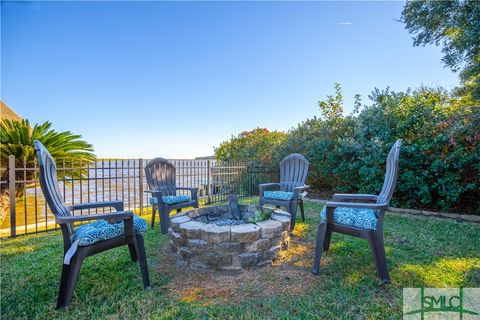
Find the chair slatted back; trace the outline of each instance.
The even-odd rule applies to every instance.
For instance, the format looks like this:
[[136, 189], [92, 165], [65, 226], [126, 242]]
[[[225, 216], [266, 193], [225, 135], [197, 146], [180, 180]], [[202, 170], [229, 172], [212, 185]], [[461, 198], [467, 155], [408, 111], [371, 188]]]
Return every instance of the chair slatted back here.
[[[34, 141], [34, 145], [39, 164], [40, 185], [47, 203], [50, 209], [55, 216], [70, 216], [70, 212], [64, 202], [63, 197], [58, 184], [56, 168], [56, 164], [50, 153], [40, 141]], [[68, 227], [71, 234], [73, 227], [69, 223]]]
[[162, 190], [164, 195], [176, 195], [176, 168], [171, 162], [166, 159], [162, 158], [156, 158], [149, 161], [145, 167], [145, 174], [148, 186], [152, 190]]
[[388, 155], [386, 165], [386, 171], [384, 183], [381, 191], [377, 200], [377, 204], [388, 204], [393, 196], [398, 178], [399, 172], [399, 161], [400, 149], [402, 141], [401, 139], [398, 139], [392, 147]]
[[305, 184], [306, 178], [308, 173], [309, 163], [303, 155], [294, 153], [289, 155], [283, 159], [280, 163], [280, 189], [283, 191], [293, 192], [294, 188]]

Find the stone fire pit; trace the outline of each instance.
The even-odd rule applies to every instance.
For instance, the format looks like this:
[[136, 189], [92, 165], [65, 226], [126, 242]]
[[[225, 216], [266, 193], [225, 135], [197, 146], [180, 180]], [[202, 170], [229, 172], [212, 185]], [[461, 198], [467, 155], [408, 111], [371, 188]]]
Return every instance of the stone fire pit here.
[[215, 271], [227, 274], [237, 274], [249, 269], [269, 265], [277, 258], [281, 250], [287, 250], [289, 242], [290, 214], [280, 210], [274, 210], [270, 219], [255, 223], [249, 223], [248, 221], [260, 207], [253, 205], [237, 205], [237, 210], [233, 209], [228, 205], [216, 206], [197, 209], [177, 215], [171, 218], [169, 232], [171, 248], [174, 253], [177, 266], [200, 271]]

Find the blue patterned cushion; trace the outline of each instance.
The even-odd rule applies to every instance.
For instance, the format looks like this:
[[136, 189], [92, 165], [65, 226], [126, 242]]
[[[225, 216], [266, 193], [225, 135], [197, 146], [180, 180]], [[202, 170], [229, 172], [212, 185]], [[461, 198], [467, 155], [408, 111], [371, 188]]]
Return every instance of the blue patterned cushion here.
[[294, 196], [294, 193], [292, 192], [278, 191], [265, 191], [264, 194], [264, 198], [280, 200], [292, 200]]
[[[124, 222], [122, 221], [115, 223], [110, 223], [106, 220], [103, 219], [79, 226], [74, 232], [73, 241], [79, 240], [78, 246], [87, 246], [95, 243], [101, 241], [114, 238], [124, 234]], [[136, 232], [145, 232], [147, 228], [147, 224], [145, 220], [137, 215], [133, 215], [133, 221]]]
[[[359, 228], [372, 230], [376, 230], [377, 226], [377, 219], [375, 214], [372, 209], [346, 208], [339, 207], [334, 209], [334, 222], [340, 224]], [[320, 214], [322, 221], [326, 221], [326, 206], [324, 206]]]
[[[167, 204], [169, 204], [169, 205], [183, 202], [187, 202], [191, 200], [191, 199], [189, 196], [185, 195], [179, 195], [175, 196], [162, 196], [162, 201]], [[156, 205], [157, 203], [157, 198], [155, 197], [151, 197], [150, 200], [150, 204], [152, 205]]]

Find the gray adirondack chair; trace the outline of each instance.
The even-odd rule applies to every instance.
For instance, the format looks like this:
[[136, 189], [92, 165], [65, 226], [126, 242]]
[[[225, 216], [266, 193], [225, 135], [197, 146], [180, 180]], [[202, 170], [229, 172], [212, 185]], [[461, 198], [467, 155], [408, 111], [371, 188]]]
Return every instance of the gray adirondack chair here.
[[316, 247], [313, 270], [313, 274], [319, 274], [320, 261], [323, 250], [328, 251], [332, 232], [336, 232], [350, 235], [366, 239], [369, 243], [378, 274], [381, 280], [386, 283], [390, 282], [384, 246], [383, 224], [384, 214], [387, 209], [392, 196], [394, 192], [398, 177], [399, 171], [399, 159], [401, 140], [397, 140], [389, 152], [386, 164], [386, 173], [384, 183], [381, 191], [379, 195], [358, 194], [334, 194], [332, 202], [327, 202], [321, 213], [322, 220], [318, 227], [316, 243]]
[[290, 230], [293, 232], [295, 225], [297, 206], [300, 206], [302, 221], [305, 221], [303, 198], [306, 193], [306, 190], [310, 188], [308, 185], [305, 185], [306, 178], [308, 173], [309, 163], [303, 155], [299, 154], [290, 154], [280, 162], [280, 183], [267, 183], [259, 185], [260, 197], [259, 205], [270, 204], [276, 206], [285, 207], [291, 215], [291, 219]]
[[[40, 141], [33, 141], [39, 163], [40, 185], [47, 203], [54, 215], [56, 223], [60, 225], [63, 237], [64, 249], [64, 258], [56, 309], [63, 309], [70, 304], [82, 263], [84, 258], [106, 250], [125, 245], [129, 248], [131, 260], [139, 263], [145, 289], [150, 289], [150, 283], [143, 237], [136, 229], [134, 225], [134, 214], [130, 211], [123, 211], [123, 202], [117, 201], [78, 204], [71, 206], [65, 205], [58, 184], [55, 162], [48, 151]], [[103, 233], [104, 239], [93, 239], [95, 233], [101, 230], [93, 228], [94, 224], [86, 224], [74, 229], [75, 222], [96, 220], [109, 228], [115, 226], [115, 233]], [[73, 216], [74, 210], [101, 208], [110, 206], [118, 211], [112, 213], [92, 214]], [[95, 243], [88, 245], [83, 245], [82, 240], [76, 232], [82, 228], [82, 232], [86, 231], [85, 227], [94, 233], [88, 234], [88, 240]], [[107, 221], [98, 219], [104, 219], [117, 223], [110, 225]], [[122, 227], [125, 232], [118, 232]]]
[[[152, 216], [151, 227], [154, 228], [155, 214], [158, 209], [159, 213], [161, 234], [165, 234], [168, 232], [169, 220], [169, 212], [175, 209], [180, 212], [182, 208], [189, 207], [198, 208], [198, 188], [188, 187], [180, 187], [176, 186], [176, 168], [171, 162], [163, 158], [156, 158], [149, 161], [145, 167], [146, 180], [150, 190], [144, 191], [152, 194], [151, 202], [152, 206]], [[177, 196], [177, 190], [186, 190], [190, 192], [190, 197], [184, 196], [185, 195]]]

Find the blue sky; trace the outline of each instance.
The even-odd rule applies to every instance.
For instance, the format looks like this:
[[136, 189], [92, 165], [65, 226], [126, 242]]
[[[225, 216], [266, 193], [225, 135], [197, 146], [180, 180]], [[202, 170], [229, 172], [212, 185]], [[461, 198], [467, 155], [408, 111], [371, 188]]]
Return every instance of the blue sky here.
[[368, 104], [368, 95], [375, 87], [401, 90], [422, 85], [451, 87], [458, 84], [458, 76], [442, 65], [440, 47], [413, 47], [411, 37], [399, 20], [404, 2], [119, 2], [1, 2], [1, 99], [19, 114], [33, 123], [51, 121], [56, 130], [68, 130], [80, 134], [95, 147], [96, 155], [103, 157], [150, 157], [188, 158], [213, 154], [213, 147], [239, 132], [258, 127], [265, 127], [271, 130], [288, 130], [301, 121], [319, 114], [316, 102], [332, 92], [335, 81], [341, 83], [344, 91], [346, 114], [353, 108], [353, 96], [358, 92]]

